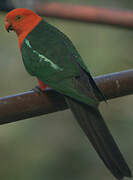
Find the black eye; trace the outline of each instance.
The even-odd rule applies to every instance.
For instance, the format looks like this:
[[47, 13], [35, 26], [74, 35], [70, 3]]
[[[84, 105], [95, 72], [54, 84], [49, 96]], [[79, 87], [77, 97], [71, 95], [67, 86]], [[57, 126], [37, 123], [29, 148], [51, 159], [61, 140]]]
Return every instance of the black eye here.
[[16, 20], [19, 20], [23, 17], [21, 15], [17, 15], [16, 18]]

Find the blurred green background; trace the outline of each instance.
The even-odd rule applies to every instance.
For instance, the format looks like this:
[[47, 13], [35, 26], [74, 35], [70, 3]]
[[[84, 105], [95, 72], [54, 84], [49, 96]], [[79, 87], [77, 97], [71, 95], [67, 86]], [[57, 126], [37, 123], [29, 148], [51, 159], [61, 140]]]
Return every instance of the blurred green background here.
[[[28, 121], [27, 120], [6, 125], [0, 126], [0, 179], [5, 180], [40, 180], [44, 179], [49, 180], [99, 180], [111, 180], [115, 179], [105, 167], [86, 138], [70, 111], [66, 109], [66, 111], [59, 112], [33, 118]], [[93, 76], [129, 69], [133, 67], [133, 32], [131, 31], [109, 27], [62, 20], [51, 18], [45, 18], [50, 23], [54, 25], [69, 36], [77, 48], [90, 70]], [[16, 35], [13, 33], [7, 33], [4, 28], [4, 19], [5, 13], [1, 12], [0, 15], [0, 71], [0, 97], [23, 92], [32, 89], [37, 83], [36, 79], [30, 76], [25, 70], [21, 58]], [[105, 120], [112, 132], [112, 133], [133, 172], [133, 142], [132, 138], [133, 134], [133, 96], [128, 96], [108, 101], [109, 104], [101, 103], [100, 108]], [[99, 0], [63, 0], [66, 2], [94, 5], [104, 7], [133, 9], [133, 1], [129, 0]]]

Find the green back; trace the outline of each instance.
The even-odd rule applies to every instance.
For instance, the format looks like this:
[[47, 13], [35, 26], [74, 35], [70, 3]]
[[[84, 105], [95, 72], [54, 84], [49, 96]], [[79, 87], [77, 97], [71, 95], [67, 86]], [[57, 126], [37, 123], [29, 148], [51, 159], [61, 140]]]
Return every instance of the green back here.
[[35, 76], [52, 88], [59, 92], [78, 100], [88, 104], [92, 106], [96, 106], [99, 104], [98, 103], [92, 94], [92, 89], [87, 89], [88, 93], [83, 93], [81, 89], [76, 87], [73, 81], [73, 78], [76, 77], [80, 76], [81, 72], [80, 66], [87, 72], [89, 72], [82, 59], [77, 51], [68, 37], [61, 32], [56, 28], [46, 22], [46, 21], [42, 20], [34, 29], [33, 31], [29, 33], [27, 37], [24, 40], [22, 44], [21, 51], [22, 49], [22, 56], [24, 64], [27, 70], [31, 75]]

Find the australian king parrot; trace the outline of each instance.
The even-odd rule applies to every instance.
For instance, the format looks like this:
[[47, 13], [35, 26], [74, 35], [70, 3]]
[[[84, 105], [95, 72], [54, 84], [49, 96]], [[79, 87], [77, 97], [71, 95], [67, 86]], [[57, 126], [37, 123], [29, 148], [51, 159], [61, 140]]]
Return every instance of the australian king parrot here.
[[7, 31], [15, 31], [18, 37], [19, 47], [21, 51], [23, 62], [26, 69], [30, 75], [37, 77], [39, 84], [41, 90], [45, 90], [47, 86], [62, 94], [67, 102], [68, 106], [76, 117], [77, 121], [92, 144], [98, 154], [103, 161], [106, 166], [112, 173], [119, 180], [126, 176], [127, 177], [131, 177], [131, 172], [120, 151], [113, 138], [100, 113], [98, 109], [99, 102], [97, 97], [101, 97], [104, 101], [104, 96], [99, 89], [92, 78], [88, 69], [75, 47], [69, 38], [63, 33], [55, 27], [48, 23], [48, 22], [31, 10], [23, 8], [18, 8], [11, 11], [6, 15], [5, 20], [5, 27]]

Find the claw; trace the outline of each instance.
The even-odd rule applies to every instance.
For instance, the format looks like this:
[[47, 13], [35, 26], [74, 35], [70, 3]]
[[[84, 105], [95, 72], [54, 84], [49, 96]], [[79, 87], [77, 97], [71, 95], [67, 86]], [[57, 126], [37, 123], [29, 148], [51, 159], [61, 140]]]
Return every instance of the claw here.
[[35, 86], [32, 90], [35, 92], [39, 94], [43, 93], [45, 91], [41, 90], [41, 88], [39, 86]]
[[48, 91], [52, 89], [48, 87], [47, 87], [43, 90], [38, 86], [34, 86], [36, 87], [32, 88], [32, 92], [33, 91], [39, 94], [44, 93], [46, 91]]

